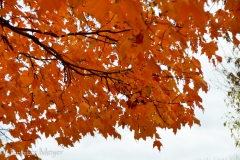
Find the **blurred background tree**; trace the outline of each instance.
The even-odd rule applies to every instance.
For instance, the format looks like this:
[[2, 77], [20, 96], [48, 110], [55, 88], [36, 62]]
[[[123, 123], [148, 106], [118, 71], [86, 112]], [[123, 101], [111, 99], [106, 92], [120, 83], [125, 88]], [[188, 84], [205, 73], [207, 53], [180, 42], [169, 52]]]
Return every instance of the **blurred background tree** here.
[[224, 126], [228, 127], [230, 129], [231, 135], [234, 140], [237, 147], [240, 147], [240, 46], [235, 45], [233, 42], [232, 36], [230, 33], [226, 32], [223, 38], [225, 44], [221, 43], [220, 43], [222, 48], [224, 60], [224, 62], [217, 66], [217, 72], [221, 74], [223, 77], [225, 81], [223, 82], [219, 82], [217, 85], [219, 89], [219, 87], [227, 93], [227, 96], [225, 100], [226, 104], [230, 109], [232, 111], [229, 111], [226, 115], [227, 119], [224, 124]]

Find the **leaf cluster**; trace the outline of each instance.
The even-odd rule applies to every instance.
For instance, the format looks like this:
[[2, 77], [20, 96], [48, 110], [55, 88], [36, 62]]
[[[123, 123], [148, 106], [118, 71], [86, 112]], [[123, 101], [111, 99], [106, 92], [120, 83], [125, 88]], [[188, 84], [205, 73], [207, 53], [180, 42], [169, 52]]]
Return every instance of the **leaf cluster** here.
[[[157, 129], [172, 129], [175, 134], [184, 125], [200, 124], [193, 111], [196, 107], [203, 109], [201, 96], [197, 93], [201, 90], [208, 92], [208, 85], [204, 79], [199, 60], [193, 56], [199, 52], [206, 55], [214, 65], [217, 61], [221, 62], [221, 57], [215, 54], [217, 47], [215, 39], [221, 36], [220, 32], [231, 31], [233, 35], [237, 34], [240, 27], [236, 27], [233, 23], [234, 19], [228, 16], [232, 13], [233, 4], [227, 1], [225, 10], [219, 10], [215, 15], [203, 9], [207, 0], [191, 0], [179, 1], [157, 0], [153, 1], [145, 0], [62, 0], [23, 0], [22, 4], [16, 0], [0, 0], [0, 121], [4, 124], [12, 126], [8, 131], [15, 140], [2, 143], [2, 148], [8, 152], [29, 151], [31, 147], [41, 135], [55, 138], [58, 144], [66, 147], [71, 146], [88, 134], [94, 136], [95, 132], [106, 138], [110, 136], [121, 138], [120, 134], [116, 131], [117, 127], [128, 128], [133, 131], [135, 140], [150, 137], [154, 139], [153, 146], [160, 150], [161, 144]], [[207, 40], [204, 35], [207, 33], [211, 34], [212, 41]], [[238, 15], [238, 11], [233, 10], [233, 14]], [[239, 42], [234, 38], [234, 42]], [[29, 159], [34, 157], [24, 157]]]

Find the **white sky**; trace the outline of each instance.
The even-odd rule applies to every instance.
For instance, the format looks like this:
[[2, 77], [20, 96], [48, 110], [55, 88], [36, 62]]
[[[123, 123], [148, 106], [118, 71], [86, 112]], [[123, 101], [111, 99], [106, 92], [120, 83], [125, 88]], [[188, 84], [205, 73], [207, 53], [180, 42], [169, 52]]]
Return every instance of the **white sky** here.
[[[38, 142], [34, 151], [36, 151], [43, 160], [96, 160], [94, 159], [103, 160], [149, 160], [147, 159], [156, 160], [195, 160], [211, 158], [231, 158], [231, 156], [238, 155], [240, 159], [240, 148], [236, 148], [234, 141], [230, 136], [230, 132], [228, 128], [223, 126], [223, 122], [226, 120], [225, 115], [230, 108], [227, 108], [224, 101], [225, 95], [221, 90], [211, 87], [209, 92], [206, 94], [201, 92], [201, 96], [203, 99], [203, 105], [205, 108], [204, 114], [200, 109], [196, 109], [196, 114], [202, 123], [200, 127], [196, 125], [191, 128], [188, 127], [182, 128], [175, 136], [171, 130], [159, 130], [163, 146], [160, 152], [156, 148], [152, 148], [153, 141], [151, 139], [147, 139], [147, 141], [139, 140], [141, 141], [135, 141], [131, 132], [127, 130], [119, 130], [122, 134], [122, 140], [115, 140], [111, 138], [105, 139], [99, 135], [92, 137], [88, 136], [82, 139], [80, 143], [76, 143], [74, 147], [65, 149], [58, 147], [57, 143], [52, 139], [44, 139]], [[202, 66], [205, 78], [208, 80], [212, 77], [214, 68], [209, 65], [208, 61], [205, 57], [201, 57]], [[46, 151], [63, 151], [54, 157], [53, 154], [43, 155]], [[221, 77], [217, 77], [220, 81], [221, 81]]]

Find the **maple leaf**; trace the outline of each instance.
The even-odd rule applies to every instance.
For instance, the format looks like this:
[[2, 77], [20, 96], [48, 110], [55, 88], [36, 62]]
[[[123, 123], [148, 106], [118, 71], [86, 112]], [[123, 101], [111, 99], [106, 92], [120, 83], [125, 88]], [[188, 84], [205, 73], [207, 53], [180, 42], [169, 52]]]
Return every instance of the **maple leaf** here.
[[160, 147], [162, 146], [161, 142], [157, 140], [155, 140], [153, 144], [153, 148], [156, 147], [157, 147], [160, 152]]

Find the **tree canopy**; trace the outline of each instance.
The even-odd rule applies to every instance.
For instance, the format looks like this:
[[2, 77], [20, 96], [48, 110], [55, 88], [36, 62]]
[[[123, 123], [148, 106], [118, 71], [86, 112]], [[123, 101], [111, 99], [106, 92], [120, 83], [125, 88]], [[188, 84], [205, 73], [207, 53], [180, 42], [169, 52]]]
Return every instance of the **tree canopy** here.
[[[117, 127], [126, 127], [133, 131], [135, 139], [150, 137], [154, 139], [153, 146], [160, 150], [161, 144], [157, 129], [172, 129], [175, 134], [184, 125], [200, 124], [193, 111], [197, 107], [203, 109], [202, 100], [199, 94], [199, 90], [208, 91], [208, 86], [203, 77], [200, 61], [193, 55], [199, 52], [206, 55], [211, 63], [221, 62], [221, 57], [215, 54], [217, 49], [216, 40], [226, 32], [232, 32], [234, 44], [238, 45], [239, 41], [236, 37], [240, 29], [239, 23], [240, 1], [232, 0], [222, 1], [223, 7], [213, 14], [206, 10], [207, 0], [184, 0], [180, 1], [168, 0], [41, 0], [25, 0], [21, 1], [13, 0], [0, 0], [0, 7], [0, 120], [2, 124], [11, 126], [8, 134], [15, 140], [0, 141], [3, 149], [8, 153], [26, 151], [30, 151], [31, 147], [41, 135], [54, 137], [60, 146], [71, 146], [86, 135], [100, 134], [106, 138], [110, 136], [121, 138], [120, 134], [116, 131]], [[205, 34], [210, 34], [211, 40], [205, 38]], [[6, 158], [8, 154], [0, 155], [1, 159]], [[24, 156], [31, 159], [33, 155]], [[221, 2], [214, 0], [213, 4]], [[14, 159], [16, 155], [9, 155]], [[4, 127], [0, 130], [3, 134]]]

